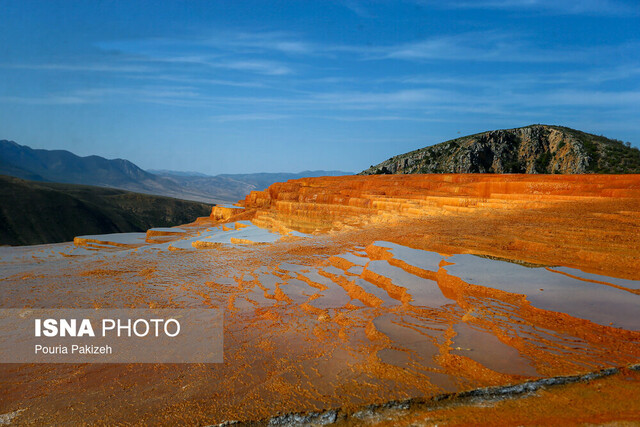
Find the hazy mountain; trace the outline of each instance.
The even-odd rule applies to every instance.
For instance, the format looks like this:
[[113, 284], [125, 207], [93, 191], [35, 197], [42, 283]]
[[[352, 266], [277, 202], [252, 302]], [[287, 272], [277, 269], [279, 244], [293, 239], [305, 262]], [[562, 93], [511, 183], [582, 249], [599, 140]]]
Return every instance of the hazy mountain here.
[[363, 175], [376, 174], [449, 173], [556, 173], [565, 174], [588, 173], [640, 173], [640, 150], [622, 142], [564, 127], [545, 125], [532, 125], [525, 127], [512, 129], [491, 131], [463, 137], [438, 144], [393, 157], [362, 172]]
[[130, 161], [119, 159], [110, 160], [97, 156], [80, 157], [68, 151], [35, 149], [10, 141], [0, 140], [0, 173], [24, 179], [47, 182], [71, 183], [116, 188], [143, 193], [161, 195], [182, 199], [200, 201], [208, 203], [235, 202], [253, 190], [265, 188], [275, 182], [295, 178], [328, 175], [344, 175], [352, 173], [335, 171], [307, 171], [299, 173], [266, 173], [211, 176], [196, 172], [183, 172], [162, 170], [148, 171], [143, 170]]
[[255, 186], [258, 191], [266, 188], [276, 182], [282, 182], [292, 179], [296, 179], [308, 177], [333, 176], [353, 175], [353, 172], [338, 171], [334, 170], [328, 171], [322, 170], [308, 171], [309, 170], [297, 173], [264, 173], [242, 174], [224, 174], [218, 175], [218, 177], [227, 178], [248, 183]]
[[207, 177], [212, 176], [203, 173], [192, 171], [176, 171], [164, 169], [147, 169], [147, 172], [157, 175], [163, 175], [184, 176]]
[[0, 244], [18, 245], [37, 244], [70, 241], [77, 235], [141, 231], [145, 231], [150, 227], [171, 226], [192, 222], [199, 216], [208, 216], [211, 211], [211, 205], [159, 196], [135, 193], [108, 188], [55, 183], [28, 181], [12, 177], [0, 176]]
[[164, 172], [161, 176], [172, 181], [176, 184], [191, 192], [199, 192], [216, 195], [218, 199], [226, 200], [234, 202], [243, 198], [252, 191], [265, 189], [275, 182], [279, 182], [306, 177], [352, 175], [352, 172], [334, 171], [319, 171], [305, 171], [297, 173], [264, 173], [242, 174], [224, 174], [213, 176], [203, 176], [200, 174], [190, 176], [183, 172]]

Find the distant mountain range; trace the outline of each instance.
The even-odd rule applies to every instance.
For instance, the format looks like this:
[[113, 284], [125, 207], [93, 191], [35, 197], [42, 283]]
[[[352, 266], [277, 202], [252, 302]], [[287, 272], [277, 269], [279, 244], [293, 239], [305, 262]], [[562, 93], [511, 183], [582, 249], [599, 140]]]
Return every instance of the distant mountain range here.
[[212, 175], [202, 173], [193, 171], [177, 171], [162, 169], [147, 169], [147, 172], [157, 175], [163, 175], [184, 176], [211, 177]]
[[243, 174], [223, 174], [215, 176], [208, 176], [199, 174], [195, 175], [188, 175], [188, 173], [171, 171], [155, 171], [160, 177], [171, 181], [189, 193], [202, 193], [215, 195], [218, 200], [223, 200], [235, 202], [243, 198], [253, 190], [261, 190], [266, 188], [275, 182], [279, 182], [306, 177], [351, 175], [354, 173], [339, 171], [320, 171], [305, 171], [298, 173], [265, 173]]
[[640, 173], [640, 150], [620, 141], [594, 135], [565, 127], [546, 125], [532, 125], [524, 127], [511, 129], [490, 131], [463, 137], [395, 156], [362, 172], [363, 175], [378, 174], [453, 173], [555, 173], [566, 174], [599, 173], [611, 174], [620, 173]]
[[337, 171], [307, 171], [295, 174], [286, 173], [231, 174], [211, 176], [195, 172], [180, 172], [161, 170], [151, 172], [143, 170], [130, 161], [122, 159], [109, 160], [98, 156], [81, 157], [64, 150], [53, 150], [35, 149], [5, 140], [0, 140], [0, 174], [36, 181], [80, 184], [115, 188], [142, 193], [160, 195], [209, 203], [217, 203], [236, 202], [251, 191], [265, 188], [275, 182], [295, 178], [329, 175], [347, 175], [352, 173]]

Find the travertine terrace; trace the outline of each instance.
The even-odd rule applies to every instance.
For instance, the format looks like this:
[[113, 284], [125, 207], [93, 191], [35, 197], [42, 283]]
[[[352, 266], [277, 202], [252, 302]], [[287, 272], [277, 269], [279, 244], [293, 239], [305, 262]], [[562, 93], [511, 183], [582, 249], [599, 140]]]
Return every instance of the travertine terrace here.
[[[593, 384], [609, 384], [616, 393], [593, 394], [591, 382], [540, 392], [543, 400], [515, 399], [500, 403], [486, 414], [498, 418], [502, 407], [514, 423], [522, 423], [521, 409], [529, 420], [552, 424], [563, 421], [563, 398], [592, 411], [587, 421], [637, 421], [639, 381], [636, 371], [626, 369], [640, 360], [640, 175], [412, 175], [311, 178], [275, 184], [264, 191], [253, 192], [235, 207], [215, 207], [210, 217], [173, 229], [152, 229], [144, 236], [82, 236], [75, 243], [24, 248], [2, 248], [0, 300], [4, 307], [216, 307], [225, 309], [225, 363], [212, 365], [0, 365], [0, 386], [3, 390], [0, 413], [13, 413], [15, 423], [120, 423], [135, 418], [141, 424], [209, 424], [232, 420], [267, 420], [280, 414], [340, 409], [362, 420], [365, 405], [415, 398], [423, 399], [485, 387], [498, 387], [557, 376], [580, 375], [612, 367], [623, 368], [622, 374]], [[477, 405], [422, 410], [396, 408], [391, 416], [366, 418], [370, 423], [406, 424], [453, 419], [463, 424], [479, 422]]]
[[[254, 223], [269, 226], [275, 225], [310, 231], [318, 231], [370, 224], [395, 224], [401, 222], [412, 225], [391, 230], [408, 246], [455, 253], [461, 252], [500, 256], [510, 259], [551, 264], [562, 262], [588, 269], [615, 272], [619, 275], [637, 275], [640, 261], [637, 216], [640, 206], [640, 175], [540, 175], [439, 174], [435, 175], [388, 175], [305, 179], [274, 184], [265, 191], [254, 191], [241, 203], [252, 213]], [[428, 232], [420, 227], [430, 221], [450, 222], [454, 218], [461, 220], [453, 222], [460, 232], [450, 236], [441, 236], [443, 229], [431, 227]]]

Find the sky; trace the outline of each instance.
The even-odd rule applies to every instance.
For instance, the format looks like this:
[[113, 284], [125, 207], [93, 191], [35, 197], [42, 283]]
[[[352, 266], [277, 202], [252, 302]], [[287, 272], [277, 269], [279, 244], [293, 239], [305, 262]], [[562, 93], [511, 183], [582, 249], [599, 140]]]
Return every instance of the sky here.
[[472, 133], [541, 123], [562, 125], [640, 145], [640, 3], [636, 0], [512, 0], [242, 1], [111, 1], [3, 0], [0, 9], [0, 137], [34, 148], [67, 149], [77, 154], [129, 159], [144, 169], [166, 169], [207, 173], [295, 172], [321, 169], [357, 172], [399, 154]]

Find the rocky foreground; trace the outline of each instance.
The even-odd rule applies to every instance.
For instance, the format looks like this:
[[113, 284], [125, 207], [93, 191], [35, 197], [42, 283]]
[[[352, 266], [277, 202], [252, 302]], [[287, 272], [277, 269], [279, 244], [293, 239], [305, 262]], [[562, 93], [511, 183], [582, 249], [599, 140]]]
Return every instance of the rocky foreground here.
[[[211, 365], [0, 365], [0, 412], [18, 424], [57, 423], [203, 425], [233, 421], [292, 424], [303, 422], [355, 424], [477, 423], [553, 424], [572, 422], [638, 422], [640, 379], [634, 367], [640, 358], [640, 175], [480, 175], [400, 175], [310, 178], [274, 184], [265, 191], [251, 193], [238, 206], [215, 207], [210, 216], [180, 227], [150, 230], [145, 234], [77, 237], [74, 243], [26, 248], [1, 248], [0, 304], [4, 307], [211, 307], [225, 308], [225, 362]], [[519, 384], [538, 384], [526, 393], [483, 394], [476, 389], [519, 390], [528, 386], [504, 387]], [[547, 378], [575, 378], [560, 386]]]

